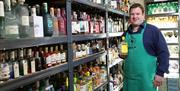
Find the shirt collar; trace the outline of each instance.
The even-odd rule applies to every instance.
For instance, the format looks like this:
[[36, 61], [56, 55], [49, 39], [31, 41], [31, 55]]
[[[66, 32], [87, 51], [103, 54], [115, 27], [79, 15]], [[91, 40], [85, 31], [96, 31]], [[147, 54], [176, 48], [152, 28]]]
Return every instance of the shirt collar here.
[[138, 26], [140, 26], [137, 32], [133, 32], [132, 30], [132, 26], [131, 24], [128, 28], [128, 31], [130, 34], [135, 33], [140, 33], [145, 26], [145, 22], [144, 22], [140, 25]]

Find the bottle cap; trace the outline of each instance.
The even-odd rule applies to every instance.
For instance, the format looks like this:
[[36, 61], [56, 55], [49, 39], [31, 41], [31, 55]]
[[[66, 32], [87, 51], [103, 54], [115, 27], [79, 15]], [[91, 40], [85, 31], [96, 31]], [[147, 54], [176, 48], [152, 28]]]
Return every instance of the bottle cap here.
[[125, 40], [125, 38], [126, 37], [122, 36], [122, 40]]

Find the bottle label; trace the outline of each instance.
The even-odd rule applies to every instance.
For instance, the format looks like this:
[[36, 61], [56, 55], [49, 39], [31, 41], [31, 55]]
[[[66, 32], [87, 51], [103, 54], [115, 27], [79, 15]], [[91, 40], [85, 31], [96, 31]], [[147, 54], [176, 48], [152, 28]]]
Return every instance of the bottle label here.
[[0, 79], [8, 79], [10, 76], [9, 72], [10, 74], [9, 65], [8, 63], [3, 63], [5, 64], [1, 64], [0, 67], [1, 68], [0, 71]]
[[6, 16], [4, 14], [4, 6], [3, 1], [0, 1], [0, 16], [2, 17]]
[[36, 70], [35, 63], [35, 59], [33, 57], [33, 60], [31, 62], [31, 73], [32, 73], [36, 72], [35, 68]]
[[128, 52], [128, 48], [126, 44], [122, 44], [124, 45], [121, 45], [121, 53], [123, 54], [127, 54]]
[[80, 33], [80, 23], [75, 21], [72, 21], [72, 33]]
[[52, 64], [56, 64], [56, 60], [57, 58], [55, 53], [54, 52], [51, 56], [51, 62]]
[[27, 75], [28, 73], [28, 64], [26, 60], [22, 60], [23, 62], [23, 71], [24, 75]]
[[46, 57], [46, 64], [47, 66], [51, 66], [51, 56], [47, 56], [49, 57]]
[[13, 66], [14, 72], [14, 78], [18, 78], [19, 76], [19, 65], [16, 61]]
[[66, 53], [62, 53], [61, 56], [61, 60], [62, 62], [66, 62]]
[[53, 22], [51, 18], [48, 18], [47, 23], [48, 21], [48, 28], [52, 28], [53, 26]]
[[6, 26], [6, 34], [19, 34], [18, 27], [19, 26], [14, 25], [12, 26]]
[[21, 20], [22, 18], [21, 22], [22, 20], [22, 23], [21, 25], [25, 26], [29, 26], [29, 16], [22, 16]]
[[56, 59], [57, 63], [61, 63], [61, 54], [59, 53], [57, 53], [57, 61]]

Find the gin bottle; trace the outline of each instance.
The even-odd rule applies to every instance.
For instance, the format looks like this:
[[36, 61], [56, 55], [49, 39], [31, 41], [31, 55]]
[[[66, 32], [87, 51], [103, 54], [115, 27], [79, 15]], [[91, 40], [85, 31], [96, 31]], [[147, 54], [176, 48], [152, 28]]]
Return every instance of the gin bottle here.
[[18, 22], [15, 12], [13, 11], [11, 7], [12, 5], [10, 0], [4, 0], [5, 6], [5, 28], [4, 37], [7, 38], [19, 38], [19, 35]]
[[24, 4], [25, 0], [18, 0], [18, 3], [16, 11], [17, 12], [17, 16], [19, 20], [19, 34], [20, 38], [24, 38], [28, 37], [29, 27], [29, 11], [27, 5]]
[[52, 36], [53, 34], [53, 21], [52, 17], [48, 12], [48, 7], [47, 3], [43, 3], [43, 11], [42, 9], [43, 20], [44, 32], [44, 36]]
[[1, 35], [3, 35], [4, 27], [4, 5], [3, 1], [0, 1], [0, 38], [4, 37]]

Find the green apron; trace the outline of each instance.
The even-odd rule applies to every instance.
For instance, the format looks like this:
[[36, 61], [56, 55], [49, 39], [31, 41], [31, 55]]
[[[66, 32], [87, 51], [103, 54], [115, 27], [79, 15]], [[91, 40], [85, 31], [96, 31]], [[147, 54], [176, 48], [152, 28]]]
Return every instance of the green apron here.
[[146, 22], [145, 25], [144, 29], [142, 29], [141, 33], [131, 34], [127, 33], [126, 36], [126, 40], [128, 44], [128, 55], [124, 62], [124, 78], [123, 91], [156, 91], [156, 89], [153, 84], [153, 82], [156, 70], [156, 57], [152, 56], [153, 55], [148, 54], [144, 47], [143, 42], [143, 36], [144, 30], [146, 27]]

